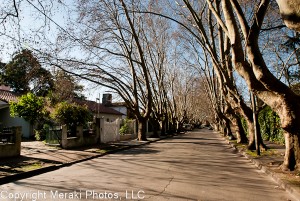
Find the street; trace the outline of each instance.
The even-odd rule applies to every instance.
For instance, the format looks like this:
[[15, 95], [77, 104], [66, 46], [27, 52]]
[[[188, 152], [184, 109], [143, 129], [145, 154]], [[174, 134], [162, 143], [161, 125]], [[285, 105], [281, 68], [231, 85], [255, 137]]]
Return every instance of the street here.
[[163, 140], [147, 145], [108, 155], [60, 169], [58, 170], [0, 186], [1, 188], [0, 200], [65, 200], [69, 199], [76, 200], [166, 200], [198, 200], [209, 201], [226, 200], [230, 201], [235, 200], [239, 201], [248, 200], [259, 201], [296, 200], [279, 187], [270, 178], [260, 171], [245, 158], [237, 153], [233, 153], [233, 149], [223, 141], [217, 133], [206, 129], [201, 129], [168, 139]]

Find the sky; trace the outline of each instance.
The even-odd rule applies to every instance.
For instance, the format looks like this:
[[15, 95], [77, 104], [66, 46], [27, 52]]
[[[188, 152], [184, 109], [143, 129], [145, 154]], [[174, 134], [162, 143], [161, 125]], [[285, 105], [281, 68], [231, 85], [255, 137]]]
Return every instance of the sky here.
[[[25, 0], [17, 5], [19, 9], [19, 18], [15, 18], [11, 17], [0, 24], [0, 60], [3, 62], [8, 62], [13, 57], [13, 53], [24, 48], [30, 49], [37, 48], [40, 46], [44, 46], [43, 41], [49, 41], [54, 44], [56, 40], [59, 28], [59, 26], [63, 28], [67, 26], [67, 20], [70, 16], [68, 9], [70, 8], [74, 8], [73, 1], [62, 1], [68, 5], [66, 7], [56, 1], [48, 1], [47, 4], [42, 7], [35, 1], [29, 1]], [[107, 88], [95, 85], [83, 80], [79, 83], [85, 86], [84, 95], [90, 100], [94, 101], [101, 96], [101, 101], [103, 93], [107, 93], [108, 89]], [[0, 0], [0, 16], [9, 10], [14, 12], [12, 1]], [[40, 11], [42, 8], [46, 10], [52, 10], [46, 14], [52, 19], [48, 18], [42, 15]], [[73, 54], [80, 56], [80, 52], [74, 52]], [[71, 15], [71, 19], [76, 17]], [[32, 34], [37, 33], [39, 34]]]

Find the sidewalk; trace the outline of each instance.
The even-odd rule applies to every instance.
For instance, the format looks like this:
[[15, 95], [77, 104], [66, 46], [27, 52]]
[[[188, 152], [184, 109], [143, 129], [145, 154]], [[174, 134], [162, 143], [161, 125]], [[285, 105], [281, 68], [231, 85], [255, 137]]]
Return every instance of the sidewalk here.
[[0, 185], [10, 182], [40, 174], [58, 169], [62, 167], [66, 166], [83, 161], [87, 160], [118, 151], [150, 143], [160, 139], [154, 138], [149, 138], [148, 141], [144, 141], [140, 142], [136, 140], [127, 141], [123, 141], [112, 143], [102, 144], [97, 146], [78, 148], [79, 149], [65, 150], [58, 147], [48, 146], [43, 143], [39, 141], [23, 142], [21, 144], [21, 155], [20, 157], [0, 159]]
[[222, 137], [224, 140], [239, 153], [251, 161], [258, 169], [262, 171], [273, 179], [279, 185], [275, 187], [284, 189], [296, 197], [300, 201], [300, 172], [292, 171], [282, 171], [279, 166], [283, 163], [285, 151], [285, 146], [274, 143], [267, 141], [263, 141], [269, 149], [266, 151], [261, 151], [261, 155], [257, 156], [255, 151], [251, 152], [246, 149], [246, 145], [236, 145], [235, 141], [231, 141], [226, 138]]

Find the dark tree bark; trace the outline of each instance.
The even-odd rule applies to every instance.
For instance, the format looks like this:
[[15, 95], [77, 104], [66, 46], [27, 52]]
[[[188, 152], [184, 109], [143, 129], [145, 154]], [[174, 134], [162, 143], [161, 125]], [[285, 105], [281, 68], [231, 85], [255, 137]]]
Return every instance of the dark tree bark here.
[[139, 118], [138, 121], [138, 140], [141, 141], [147, 141], [146, 129], [147, 119], [145, 118]]
[[234, 117], [233, 122], [235, 123], [236, 127], [236, 133], [237, 139], [237, 143], [246, 143], [248, 142], [248, 138], [247, 138], [246, 134], [242, 125], [241, 119], [237, 117]]

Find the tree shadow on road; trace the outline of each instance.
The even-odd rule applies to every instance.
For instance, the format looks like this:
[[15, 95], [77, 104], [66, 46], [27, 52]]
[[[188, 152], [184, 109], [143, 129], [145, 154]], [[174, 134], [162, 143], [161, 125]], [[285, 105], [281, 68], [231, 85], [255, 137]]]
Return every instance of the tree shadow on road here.
[[139, 147], [133, 148], [120, 152], [116, 153], [119, 155], [125, 155], [132, 154], [130, 155], [146, 154], [153, 154], [158, 153], [161, 151], [154, 149], [153, 149], [147, 146], [142, 146], [144, 147]]

